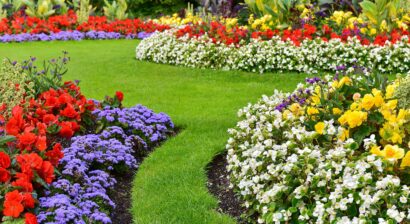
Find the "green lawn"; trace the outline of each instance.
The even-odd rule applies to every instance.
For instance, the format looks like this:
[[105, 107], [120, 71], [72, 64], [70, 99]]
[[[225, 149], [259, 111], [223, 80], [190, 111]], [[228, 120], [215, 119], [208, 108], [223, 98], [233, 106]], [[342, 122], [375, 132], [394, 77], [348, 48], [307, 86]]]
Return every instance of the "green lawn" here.
[[113, 95], [116, 90], [122, 90], [125, 94], [125, 105], [143, 104], [158, 112], [162, 111], [170, 115], [176, 125], [183, 128], [182, 133], [168, 141], [149, 156], [142, 165], [134, 181], [133, 192], [133, 206], [132, 211], [136, 223], [185, 223], [189, 224], [210, 223], [234, 223], [231, 218], [216, 212], [217, 200], [207, 192], [205, 167], [216, 154], [223, 151], [227, 137], [227, 129], [234, 126], [237, 120], [236, 112], [250, 102], [255, 102], [262, 94], [272, 94], [275, 88], [287, 91], [291, 90], [306, 76], [294, 73], [261, 75], [242, 72], [229, 72], [183, 68], [137, 61], [134, 57], [135, 46], [139, 43], [135, 40], [121, 40], [117, 41], [95, 41], [7, 44], [0, 44], [0, 58], [23, 59], [33, 56], [43, 59], [59, 56], [62, 50], [66, 50], [70, 53], [71, 61], [66, 79], [79, 79], [82, 90], [89, 97], [100, 99], [107, 94]]

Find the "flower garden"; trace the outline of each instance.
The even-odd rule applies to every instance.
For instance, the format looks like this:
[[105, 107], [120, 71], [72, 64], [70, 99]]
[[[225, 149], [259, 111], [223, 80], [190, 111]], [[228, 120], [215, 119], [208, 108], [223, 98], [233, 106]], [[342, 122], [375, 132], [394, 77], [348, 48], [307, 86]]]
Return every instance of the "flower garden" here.
[[113, 1], [85, 0], [1, 0], [0, 5], [0, 190], [0, 221], [7, 224], [64, 223], [104, 224], [149, 223], [410, 223], [410, 101], [410, 2], [397, 0], [319, 1], [285, 0], [205, 1], [201, 2], [163, 1], [158, 2], [117, 0]]

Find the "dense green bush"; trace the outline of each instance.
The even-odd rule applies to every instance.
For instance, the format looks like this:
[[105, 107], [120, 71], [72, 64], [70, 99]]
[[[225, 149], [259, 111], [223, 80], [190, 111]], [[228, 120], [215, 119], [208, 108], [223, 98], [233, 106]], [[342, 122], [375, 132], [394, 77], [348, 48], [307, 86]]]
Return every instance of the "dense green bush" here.
[[394, 97], [398, 99], [398, 103], [399, 107], [405, 109], [409, 109], [410, 107], [410, 77], [409, 75], [405, 77], [400, 79], [400, 84], [396, 89]]
[[[23, 106], [26, 104], [21, 104], [22, 101], [25, 101], [33, 97], [34, 93], [33, 89], [34, 87], [34, 83], [30, 81], [29, 77], [22, 69], [20, 65], [9, 61], [5, 59], [0, 67], [0, 106], [6, 104], [8, 110], [5, 115], [8, 116], [14, 106], [19, 105]], [[15, 88], [9, 88], [13, 86]]]

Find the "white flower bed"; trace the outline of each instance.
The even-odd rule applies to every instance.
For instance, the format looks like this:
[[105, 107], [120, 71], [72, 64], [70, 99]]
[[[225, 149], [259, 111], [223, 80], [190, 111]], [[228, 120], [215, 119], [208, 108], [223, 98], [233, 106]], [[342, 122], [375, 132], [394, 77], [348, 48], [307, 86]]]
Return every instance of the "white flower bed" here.
[[286, 71], [293, 71], [311, 73], [316, 73], [320, 71], [334, 71], [338, 65], [371, 67], [383, 73], [407, 72], [410, 71], [410, 45], [408, 42], [408, 37], [403, 37], [402, 41], [395, 44], [387, 44], [384, 46], [371, 45], [367, 46], [361, 45], [357, 39], [350, 39], [346, 44], [337, 39], [326, 42], [319, 39], [313, 40], [305, 40], [299, 48], [292, 43], [287, 41], [285, 42], [276, 37], [268, 41], [262, 41], [252, 40], [251, 43], [239, 47], [229, 46], [222, 44], [214, 44], [208, 41], [206, 36], [196, 39], [189, 39], [185, 37], [179, 39], [173, 35], [172, 30], [156, 34], [144, 40], [137, 46], [136, 53], [136, 58], [140, 60], [146, 60], [165, 64], [180, 65], [188, 67], [201, 68], [207, 68], [229, 70], [239, 70], [255, 72]]
[[[353, 149], [357, 146], [353, 139], [349, 138], [344, 141], [339, 140], [331, 144], [322, 145], [318, 144], [319, 134], [314, 131], [307, 131], [305, 124], [306, 116], [296, 116], [292, 113], [280, 112], [274, 108], [290, 95], [276, 91], [272, 97], [264, 96], [259, 102], [241, 109], [238, 114], [241, 120], [234, 129], [229, 130], [230, 138], [227, 144], [228, 156], [228, 169], [231, 173], [231, 182], [234, 188], [243, 200], [249, 212], [249, 217], [256, 217], [255, 222], [262, 223], [325, 223], [398, 223], [410, 221], [409, 187], [401, 183], [400, 178], [386, 171], [386, 162], [381, 158], [369, 153], [359, 154]], [[336, 139], [344, 132], [336, 125], [337, 121], [329, 120], [324, 122], [325, 126], [324, 133], [331, 139]], [[364, 139], [364, 146], [366, 150], [376, 143], [374, 136]], [[315, 88], [299, 85], [298, 89], [303, 88], [313, 92]]]

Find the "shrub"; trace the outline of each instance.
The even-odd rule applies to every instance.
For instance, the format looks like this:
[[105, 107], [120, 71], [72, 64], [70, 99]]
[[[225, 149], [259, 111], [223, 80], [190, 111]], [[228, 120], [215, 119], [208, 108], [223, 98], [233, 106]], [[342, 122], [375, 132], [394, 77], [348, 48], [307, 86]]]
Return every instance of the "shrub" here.
[[15, 62], [11, 62], [8, 60], [3, 60], [2, 66], [0, 68], [0, 106], [3, 104], [8, 108], [6, 114], [5, 112], [5, 117], [9, 117], [11, 114], [11, 110], [13, 107], [18, 105], [27, 106], [28, 100], [34, 96], [34, 84], [29, 78], [26, 72], [23, 71], [20, 65]]
[[405, 76], [407, 77], [402, 78], [399, 80], [400, 84], [396, 89], [394, 97], [398, 99], [398, 106], [401, 108], [406, 109], [410, 109], [410, 76]]

